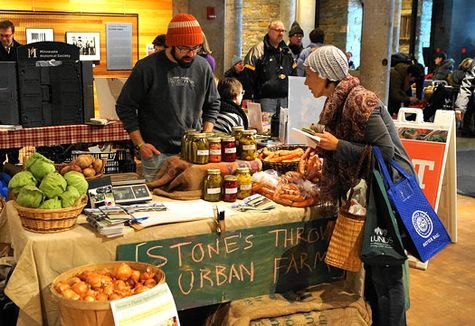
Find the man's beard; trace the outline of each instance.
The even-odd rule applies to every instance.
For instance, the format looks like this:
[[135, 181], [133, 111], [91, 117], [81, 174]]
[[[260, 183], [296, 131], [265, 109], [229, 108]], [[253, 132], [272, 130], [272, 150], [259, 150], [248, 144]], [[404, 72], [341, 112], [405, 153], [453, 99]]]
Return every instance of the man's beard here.
[[[185, 56], [180, 59], [178, 59], [175, 53], [176, 49], [174, 47], [173, 51], [171, 51], [174, 58], [177, 62], [180, 67], [184, 68], [188, 68], [192, 65], [194, 58], [193, 58], [189, 56]], [[183, 61], [183, 59], [191, 59], [191, 61], [187, 62], [188, 61]]]

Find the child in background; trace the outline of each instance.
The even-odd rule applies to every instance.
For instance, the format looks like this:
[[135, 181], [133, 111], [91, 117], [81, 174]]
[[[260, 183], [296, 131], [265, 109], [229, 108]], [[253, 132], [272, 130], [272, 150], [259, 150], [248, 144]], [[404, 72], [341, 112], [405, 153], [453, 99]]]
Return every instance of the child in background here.
[[245, 129], [248, 129], [248, 120], [246, 114], [240, 106], [244, 93], [242, 84], [235, 78], [226, 77], [219, 82], [217, 88], [221, 98], [221, 106], [214, 128], [215, 131], [232, 134], [232, 128], [235, 126], [244, 126]]

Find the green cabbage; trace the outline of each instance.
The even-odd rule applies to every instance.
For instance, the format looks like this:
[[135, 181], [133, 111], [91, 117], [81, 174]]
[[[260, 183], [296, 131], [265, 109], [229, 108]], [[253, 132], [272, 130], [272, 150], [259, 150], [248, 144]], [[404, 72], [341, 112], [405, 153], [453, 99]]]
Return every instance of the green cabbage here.
[[19, 205], [25, 207], [36, 208], [40, 206], [43, 200], [44, 196], [43, 192], [39, 189], [37, 187], [28, 185], [29, 186], [24, 186], [20, 191], [18, 195], [16, 200]]
[[41, 182], [39, 188], [48, 198], [53, 198], [59, 196], [66, 190], [67, 184], [66, 180], [57, 172], [53, 172], [46, 175]]
[[52, 172], [55, 172], [54, 162], [48, 159], [39, 153], [35, 153], [27, 159], [25, 163], [25, 167], [27, 171], [29, 171], [33, 174], [36, 179], [41, 181], [46, 175]]
[[32, 186], [36, 186], [37, 181], [36, 180], [31, 172], [27, 171], [21, 171], [13, 176], [10, 181], [8, 185], [8, 189], [16, 195], [18, 194], [22, 187], [29, 185]]
[[76, 201], [81, 195], [78, 190], [74, 187], [72, 186], [68, 186], [66, 191], [60, 195], [61, 199], [61, 205], [64, 209], [65, 208], [73, 206]]
[[41, 209], [62, 209], [61, 200], [57, 197], [54, 198], [45, 200], [39, 207]]
[[78, 190], [80, 194], [86, 194], [88, 187], [88, 183], [85, 178], [83, 174], [75, 171], [70, 171], [65, 174], [64, 177], [67, 182], [67, 186], [72, 186]]

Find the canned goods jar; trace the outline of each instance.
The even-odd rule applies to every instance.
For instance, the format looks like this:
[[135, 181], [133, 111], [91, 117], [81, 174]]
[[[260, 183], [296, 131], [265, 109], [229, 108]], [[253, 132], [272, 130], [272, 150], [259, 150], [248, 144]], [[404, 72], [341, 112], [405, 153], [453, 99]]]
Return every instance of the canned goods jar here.
[[199, 133], [194, 129], [187, 129], [183, 135], [181, 141], [181, 157], [183, 160], [190, 161], [189, 148], [190, 148], [189, 144], [191, 143], [193, 134]]
[[242, 130], [242, 135], [239, 141], [240, 143], [241, 155], [241, 159], [246, 160], [248, 161], [253, 160], [257, 157], [257, 142], [255, 136], [256, 131], [254, 130], [244, 130], [243, 132]]
[[235, 138], [231, 136], [227, 137], [222, 138], [221, 146], [222, 150], [222, 161], [227, 162], [233, 162], [237, 160], [236, 149]]
[[221, 146], [221, 138], [219, 137], [210, 137], [208, 138], [209, 148], [209, 158], [208, 162], [211, 163], [217, 163], [221, 162], [222, 157]]
[[238, 185], [237, 199], [243, 199], [251, 195], [252, 195], [252, 178], [250, 173], [250, 169], [247, 167], [241, 167], [237, 169], [236, 173]]
[[193, 136], [192, 145], [192, 153], [191, 151], [192, 159], [192, 163], [199, 164], [204, 164], [208, 163], [209, 155], [209, 144], [206, 135], [203, 133], [198, 133]]
[[240, 150], [239, 141], [242, 135], [242, 131], [246, 130], [245, 129], [244, 126], [236, 126], [232, 127], [232, 134], [234, 137], [236, 142], [237, 156], [240, 157]]
[[237, 177], [233, 175], [226, 175], [224, 176], [223, 189], [223, 201], [228, 202], [235, 202], [237, 199], [238, 186]]
[[208, 174], [203, 184], [203, 199], [210, 202], [216, 202], [221, 200], [222, 180], [221, 173], [219, 169], [208, 169], [207, 172]]

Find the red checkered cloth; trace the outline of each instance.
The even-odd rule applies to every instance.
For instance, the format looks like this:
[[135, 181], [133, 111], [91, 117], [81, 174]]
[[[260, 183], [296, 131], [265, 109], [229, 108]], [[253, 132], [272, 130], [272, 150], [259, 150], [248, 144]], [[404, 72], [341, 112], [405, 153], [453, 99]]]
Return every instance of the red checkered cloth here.
[[0, 149], [11, 148], [17, 148], [27, 146], [52, 146], [61, 144], [94, 143], [126, 140], [130, 139], [128, 134], [124, 128], [122, 122], [116, 121], [103, 126], [99, 126], [83, 124], [76, 125], [53, 126], [33, 128], [26, 128], [18, 130], [0, 131]]

